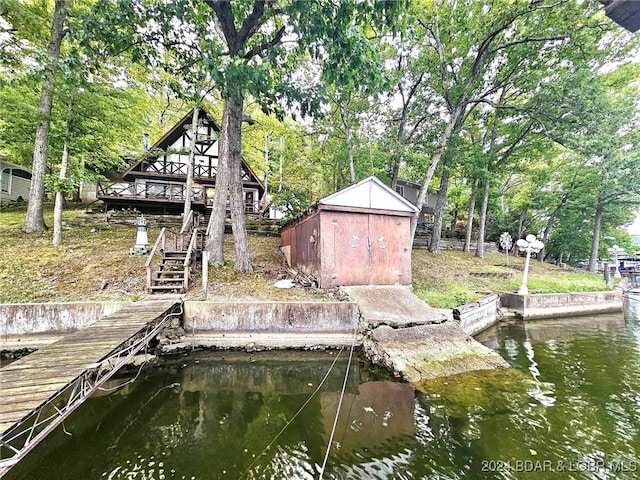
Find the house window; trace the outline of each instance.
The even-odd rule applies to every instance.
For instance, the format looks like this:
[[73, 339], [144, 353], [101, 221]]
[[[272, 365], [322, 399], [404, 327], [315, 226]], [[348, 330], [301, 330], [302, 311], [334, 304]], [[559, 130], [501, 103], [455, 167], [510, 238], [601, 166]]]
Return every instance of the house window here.
[[28, 172], [23, 170], [18, 169], [14, 169], [13, 168], [12, 173], [13, 176], [29, 180], [29, 182], [32, 178], [32, 174]]
[[404, 197], [404, 186], [396, 186], [396, 192], [403, 197]]
[[0, 177], [1, 179], [1, 185], [0, 190], [5, 193], [11, 192], [10, 191], [10, 180], [11, 170], [8, 168], [2, 169], [2, 173]]

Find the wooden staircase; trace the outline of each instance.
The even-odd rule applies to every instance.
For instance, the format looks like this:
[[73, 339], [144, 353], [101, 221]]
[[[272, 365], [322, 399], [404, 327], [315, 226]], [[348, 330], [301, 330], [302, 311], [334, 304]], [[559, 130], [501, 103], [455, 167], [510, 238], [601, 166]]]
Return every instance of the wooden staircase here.
[[204, 246], [205, 231], [191, 210], [179, 233], [172, 233], [163, 227], [157, 239], [146, 263], [147, 275], [147, 290], [151, 293], [185, 293], [188, 289], [191, 274], [202, 257], [202, 250]]
[[152, 293], [158, 293], [162, 292], [171, 293], [184, 293], [189, 285], [185, 286], [185, 275], [184, 264], [187, 257], [187, 252], [182, 249], [177, 251], [163, 251], [161, 255], [160, 262], [155, 270], [153, 270], [151, 282], [149, 289]]

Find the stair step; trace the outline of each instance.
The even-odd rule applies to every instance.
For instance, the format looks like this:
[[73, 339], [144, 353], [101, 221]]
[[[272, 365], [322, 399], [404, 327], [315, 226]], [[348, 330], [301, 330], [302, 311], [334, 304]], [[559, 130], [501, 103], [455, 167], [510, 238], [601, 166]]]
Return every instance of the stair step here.
[[185, 277], [182, 276], [178, 277], [157, 277], [153, 279], [153, 282], [157, 284], [158, 283], [168, 283], [183, 282], [184, 278]]
[[168, 278], [183, 277], [184, 275], [184, 270], [182, 269], [180, 270], [169, 270], [155, 271], [154, 274], [154, 278]]
[[162, 255], [164, 259], [165, 258], [181, 258], [179, 257], [185, 258], [188, 252], [184, 251], [164, 251]]
[[153, 278], [154, 283], [163, 282], [175, 282], [182, 281], [184, 280], [184, 276], [171, 276], [167, 277], [157, 277]]
[[157, 291], [177, 291], [184, 292], [184, 290], [181, 286], [161, 285], [154, 285], [156, 286], [151, 286], [150, 289], [152, 292]]

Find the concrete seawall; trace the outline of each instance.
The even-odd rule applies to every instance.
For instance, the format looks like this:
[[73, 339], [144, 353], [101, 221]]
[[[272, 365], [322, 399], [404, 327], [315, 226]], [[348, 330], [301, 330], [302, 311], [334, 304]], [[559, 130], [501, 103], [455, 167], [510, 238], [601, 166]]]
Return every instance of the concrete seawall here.
[[53, 342], [65, 335], [86, 327], [98, 320], [118, 311], [130, 303], [127, 302], [71, 302], [67, 303], [44, 303], [0, 304], [0, 348], [5, 350], [18, 349], [28, 344], [29, 348], [33, 348]]
[[553, 317], [584, 315], [622, 311], [623, 305], [623, 298], [622, 291], [611, 291], [570, 293], [521, 295], [510, 293], [500, 293], [500, 299], [502, 308], [524, 319], [548, 318]]
[[469, 335], [473, 336], [481, 332], [499, 322], [498, 314], [499, 298], [497, 294], [490, 294], [474, 302], [458, 307], [453, 310], [453, 317], [459, 324], [462, 329]]
[[[185, 302], [184, 321], [184, 339], [179, 342], [191, 347], [238, 348], [251, 349], [284, 348], [318, 348], [351, 345], [358, 318], [357, 306], [353, 303], [345, 302], [232, 302], [225, 303], [208, 302]], [[164, 349], [172, 349], [171, 345], [167, 345]]]

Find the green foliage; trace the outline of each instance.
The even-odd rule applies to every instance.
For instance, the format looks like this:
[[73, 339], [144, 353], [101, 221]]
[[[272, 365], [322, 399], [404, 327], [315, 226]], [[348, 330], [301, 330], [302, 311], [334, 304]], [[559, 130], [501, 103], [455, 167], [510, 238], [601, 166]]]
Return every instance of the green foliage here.
[[63, 179], [56, 175], [47, 175], [45, 178], [45, 186], [49, 191], [54, 192], [72, 193], [79, 187], [80, 181], [77, 177], [66, 177]]

